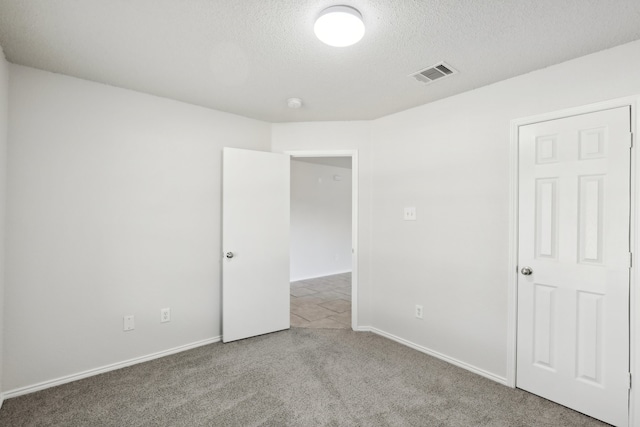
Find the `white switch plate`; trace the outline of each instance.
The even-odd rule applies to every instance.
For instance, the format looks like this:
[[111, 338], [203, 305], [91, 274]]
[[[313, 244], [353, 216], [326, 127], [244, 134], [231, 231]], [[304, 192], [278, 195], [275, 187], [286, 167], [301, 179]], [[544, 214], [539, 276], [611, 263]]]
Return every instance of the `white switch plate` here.
[[161, 323], [168, 322], [172, 319], [171, 318], [170, 308], [162, 308], [161, 311]]
[[134, 315], [128, 315], [123, 317], [123, 330], [126, 331], [134, 330], [135, 326], [134, 321]]
[[416, 219], [416, 208], [414, 207], [405, 207], [404, 210], [404, 220], [407, 221], [415, 221]]

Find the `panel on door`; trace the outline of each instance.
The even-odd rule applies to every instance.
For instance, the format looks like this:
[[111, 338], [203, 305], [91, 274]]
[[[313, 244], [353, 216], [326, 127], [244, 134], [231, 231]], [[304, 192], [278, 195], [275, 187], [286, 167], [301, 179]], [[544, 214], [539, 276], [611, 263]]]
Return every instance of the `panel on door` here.
[[290, 328], [289, 254], [290, 182], [290, 159], [288, 155], [239, 149], [223, 148], [222, 234], [223, 251], [222, 264], [222, 317], [223, 343]]
[[630, 133], [630, 108], [623, 107], [524, 126], [519, 130], [519, 227], [517, 365], [516, 386], [614, 425], [625, 427], [628, 423], [629, 360], [629, 321]]

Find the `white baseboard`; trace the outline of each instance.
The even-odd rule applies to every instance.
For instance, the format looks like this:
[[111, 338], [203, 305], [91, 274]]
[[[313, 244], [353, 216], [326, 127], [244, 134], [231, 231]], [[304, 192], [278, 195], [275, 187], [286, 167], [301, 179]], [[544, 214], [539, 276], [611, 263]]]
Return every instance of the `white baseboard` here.
[[476, 374], [487, 378], [504, 385], [507, 385], [507, 379], [494, 374], [474, 366], [425, 347], [419, 345], [381, 330], [371, 327], [359, 327], [358, 331], [369, 331], [424, 353], [437, 358], [454, 365], [467, 370]]
[[156, 359], [195, 348], [221, 341], [221, 336], [203, 340], [162, 351], [116, 363], [70, 375], [8, 391], [0, 395], [0, 408], [3, 399], [7, 399], [31, 393], [89, 377]]
[[[142, 363], [191, 349], [221, 341], [221, 337], [217, 336], [212, 338], [139, 357], [74, 374], [0, 393], [0, 409], [4, 400], [15, 397], [31, 393], [107, 372]], [[371, 332], [409, 347], [487, 378], [504, 385], [508, 385], [506, 378], [498, 376], [494, 374], [438, 352], [370, 326], [358, 326], [354, 331], [363, 332]]]
[[307, 277], [293, 278], [290, 279], [291, 282], [295, 282], [299, 281], [310, 280], [330, 276], [348, 273], [352, 273], [351, 269], [348, 270], [335, 272], [327, 272], [327, 273], [316, 276]]

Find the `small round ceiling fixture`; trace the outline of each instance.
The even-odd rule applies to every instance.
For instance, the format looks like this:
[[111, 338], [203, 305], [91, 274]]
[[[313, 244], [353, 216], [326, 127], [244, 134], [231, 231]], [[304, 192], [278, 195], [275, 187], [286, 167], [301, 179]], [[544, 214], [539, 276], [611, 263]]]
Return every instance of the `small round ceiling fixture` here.
[[361, 40], [365, 33], [365, 28], [362, 16], [358, 10], [349, 6], [337, 5], [323, 10], [314, 25], [314, 31], [317, 37], [323, 42], [331, 46], [340, 47], [350, 46]]
[[289, 98], [287, 101], [287, 106], [292, 109], [298, 109], [302, 107], [302, 100], [299, 98]]

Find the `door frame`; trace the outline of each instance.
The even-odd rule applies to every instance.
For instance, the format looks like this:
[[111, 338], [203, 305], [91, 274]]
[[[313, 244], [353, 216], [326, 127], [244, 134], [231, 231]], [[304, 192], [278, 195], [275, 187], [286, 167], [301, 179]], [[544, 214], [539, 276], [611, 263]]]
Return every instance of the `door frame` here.
[[[518, 234], [519, 138], [519, 127], [531, 124], [621, 107], [631, 107], [631, 131], [634, 135], [631, 153], [630, 190], [630, 249], [636, 259], [640, 260], [640, 231], [638, 227], [640, 216], [640, 210], [637, 202], [640, 198], [640, 178], [636, 172], [636, 164], [640, 161], [637, 144], [637, 127], [640, 120], [640, 95], [611, 100], [512, 120], [510, 126], [509, 205], [509, 238], [507, 340], [507, 365], [506, 386], [516, 388], [517, 324]], [[640, 285], [640, 278], [636, 271], [635, 264], [640, 261], [634, 260], [630, 273], [629, 352], [630, 372], [633, 376], [640, 371], [640, 314], [640, 289], [636, 290]], [[629, 426], [640, 427], [640, 416], [634, 416], [635, 412], [640, 410], [640, 393], [634, 392], [637, 385], [631, 388], [629, 398]]]
[[282, 153], [287, 154], [293, 159], [298, 158], [331, 157], [350, 157], [352, 160], [352, 219], [351, 223], [352, 245], [352, 267], [351, 288], [352, 292], [351, 303], [351, 326], [354, 331], [358, 331], [358, 256], [359, 254], [358, 247], [358, 178], [358, 150], [289, 150]]

